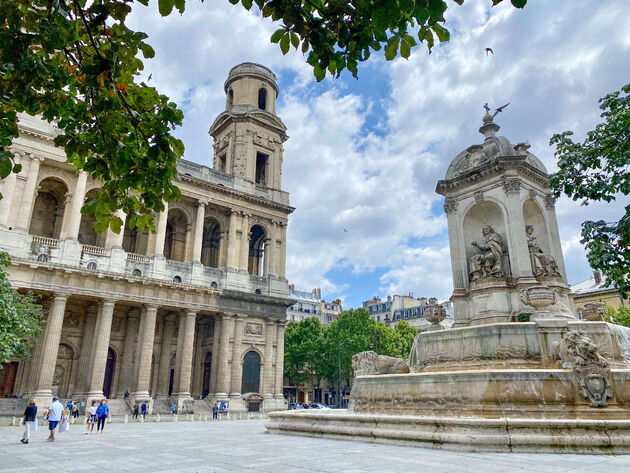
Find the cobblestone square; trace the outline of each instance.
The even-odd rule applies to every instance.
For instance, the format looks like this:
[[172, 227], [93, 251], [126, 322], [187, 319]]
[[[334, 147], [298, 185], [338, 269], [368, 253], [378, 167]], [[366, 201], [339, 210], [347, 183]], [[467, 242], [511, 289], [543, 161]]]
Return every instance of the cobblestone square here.
[[58, 434], [56, 442], [46, 442], [47, 430], [41, 428], [32, 434], [30, 445], [22, 445], [19, 441], [23, 428], [13, 427], [0, 427], [0, 473], [43, 472], [133, 472], [138, 473], [213, 472], [313, 472], [358, 473], [365, 472], [454, 473], [535, 472], [548, 473], [591, 472], [621, 473], [630, 471], [630, 456], [472, 453], [468, 453], [314, 438], [265, 434], [264, 420], [205, 422], [120, 423], [108, 424], [103, 435], [85, 435], [84, 425], [74, 424], [69, 432]]

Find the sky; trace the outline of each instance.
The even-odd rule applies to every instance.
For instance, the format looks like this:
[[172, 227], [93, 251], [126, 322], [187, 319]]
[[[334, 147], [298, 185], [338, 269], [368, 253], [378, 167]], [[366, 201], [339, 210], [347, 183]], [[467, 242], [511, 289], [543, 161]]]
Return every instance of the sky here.
[[[301, 52], [291, 51], [286, 56], [268, 39], [279, 26], [256, 12], [218, 0], [188, 3], [186, 12], [161, 19], [153, 2], [148, 8], [136, 4], [128, 26], [146, 32], [157, 56], [146, 62], [145, 76], [152, 74], [152, 85], [178, 103], [185, 115], [183, 126], [174, 132], [186, 145], [185, 159], [212, 167], [212, 139], [208, 134], [209, 127], [225, 106], [224, 82], [231, 67], [246, 61], [264, 64], [277, 74], [280, 91], [276, 111], [287, 127], [289, 139], [284, 146], [283, 189], [289, 192], [295, 211], [290, 215], [287, 238], [287, 278], [301, 290], [322, 287], [322, 298], [342, 298], [344, 308], [359, 307], [364, 300], [402, 293], [448, 300], [452, 291], [449, 244], [442, 198], [434, 190], [453, 158], [468, 146], [483, 142], [479, 130], [485, 101], [493, 108], [511, 103], [495, 120], [511, 143], [526, 141], [551, 173], [557, 168], [549, 139], [555, 133], [573, 129], [579, 141], [599, 122], [598, 98], [630, 82], [630, 6], [627, 0], [530, 0], [524, 10], [517, 10], [506, 1], [494, 8], [490, 0], [467, 0], [462, 7], [449, 0], [446, 22], [452, 37], [428, 54], [424, 45], [413, 49], [410, 58], [386, 62], [381, 51], [359, 66], [358, 81], [348, 73], [317, 83]], [[585, 219], [616, 221], [627, 203], [622, 197], [613, 203], [584, 205], [562, 196], [555, 205], [569, 284], [575, 284], [592, 276], [580, 238], [580, 225]]]

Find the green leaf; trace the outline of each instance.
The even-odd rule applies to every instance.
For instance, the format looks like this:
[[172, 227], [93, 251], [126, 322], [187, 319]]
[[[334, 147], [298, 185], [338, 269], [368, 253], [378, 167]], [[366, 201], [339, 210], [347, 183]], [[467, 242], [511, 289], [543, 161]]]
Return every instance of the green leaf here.
[[390, 61], [394, 59], [396, 56], [398, 51], [399, 41], [399, 37], [395, 36], [390, 38], [386, 47], [385, 48], [385, 56], [386, 60]]
[[290, 45], [290, 37], [289, 32], [285, 32], [280, 41], [280, 48], [284, 56], [288, 53]]
[[272, 34], [271, 38], [271, 42], [274, 43], [278, 43], [286, 32], [287, 31], [283, 28], [277, 30]]
[[291, 39], [291, 43], [294, 47], [297, 51], [297, 49], [299, 45], [299, 38], [297, 34], [293, 32], [291, 32], [290, 35]]
[[171, 13], [175, 3], [175, 0], [158, 0], [159, 10], [160, 14], [163, 16], [167, 16]]
[[242, 0], [242, 3], [244, 7], [248, 10], [250, 10], [252, 6], [253, 2], [252, 0]]
[[449, 41], [450, 37], [450, 34], [448, 30], [439, 24], [436, 24], [431, 27], [437, 36], [440, 42], [444, 42]]
[[149, 45], [146, 43], [143, 42], [139, 43], [138, 48], [142, 51], [144, 58], [149, 59], [154, 57], [155, 56], [155, 52], [153, 48]]
[[511, 2], [514, 7], [523, 9], [527, 2], [527, 1], [528, 0], [512, 0]]

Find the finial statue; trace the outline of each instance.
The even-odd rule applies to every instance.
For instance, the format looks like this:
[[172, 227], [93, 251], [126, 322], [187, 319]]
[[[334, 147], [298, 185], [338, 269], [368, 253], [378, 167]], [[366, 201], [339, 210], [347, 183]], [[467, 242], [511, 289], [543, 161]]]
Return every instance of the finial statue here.
[[495, 117], [507, 107], [510, 103], [509, 102], [501, 106], [496, 109], [495, 110], [494, 114], [490, 115], [490, 108], [486, 102], [483, 107], [486, 111], [486, 115], [491, 117], [492, 120]]

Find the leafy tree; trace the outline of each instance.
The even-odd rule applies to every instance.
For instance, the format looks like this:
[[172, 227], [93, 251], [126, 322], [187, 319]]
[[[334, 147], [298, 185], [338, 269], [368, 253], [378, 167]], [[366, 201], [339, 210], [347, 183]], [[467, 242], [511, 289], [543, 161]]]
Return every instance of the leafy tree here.
[[[551, 186], [558, 197], [562, 192], [574, 200], [583, 200], [582, 204], [587, 206], [590, 201], [601, 201], [610, 202], [620, 195], [626, 196], [630, 195], [630, 83], [619, 90], [609, 94], [599, 100], [603, 121], [587, 134], [583, 143], [572, 141], [573, 132], [569, 131], [554, 135], [549, 142], [555, 146], [559, 170], [551, 176]], [[630, 292], [630, 204], [625, 206], [625, 212], [617, 222], [596, 221], [585, 221], [582, 226], [582, 243], [586, 245], [588, 262], [594, 269], [598, 269], [606, 276], [608, 284], [616, 286], [621, 297], [627, 299]]]
[[622, 306], [616, 310], [610, 306], [607, 306], [608, 313], [607, 322], [615, 323], [626, 327], [630, 327], [630, 308]]
[[319, 319], [315, 317], [311, 317], [299, 322], [290, 322], [287, 326], [285, 333], [285, 350], [284, 355], [285, 361], [284, 370], [284, 374], [297, 386], [313, 380], [320, 377], [320, 363], [322, 351], [323, 328]]
[[10, 285], [6, 271], [11, 261], [7, 253], [0, 252], [0, 364], [8, 362], [11, 357], [24, 358], [28, 357], [30, 349], [40, 331], [40, 321], [42, 317], [42, 307], [35, 302], [35, 296], [30, 293], [23, 295], [19, 293]]
[[[9, 150], [18, 133], [19, 112], [41, 116], [58, 127], [60, 132], [54, 144], [64, 148], [69, 162], [104, 183], [94, 201], [85, 204], [82, 212], [96, 216], [95, 231], [100, 232], [109, 227], [119, 233], [123, 222], [114, 214], [118, 208], [128, 214], [130, 227], [155, 229], [152, 214], [164, 210], [162, 200], [170, 201], [182, 195], [172, 181], [177, 175], [176, 162], [184, 153], [183, 143], [171, 135], [171, 130], [182, 124], [183, 114], [174, 103], [144, 82], [135, 82], [144, 66], [139, 54], [146, 58], [155, 56], [145, 33], [131, 30], [124, 21], [136, 4], [149, 5], [149, 0], [1, 0], [0, 6], [0, 179], [20, 170]], [[430, 51], [436, 41], [448, 41], [450, 33], [443, 24], [447, 0], [358, 0], [327, 2], [320, 0], [281, 2], [274, 0], [228, 0], [249, 10], [255, 4], [266, 18], [282, 22], [282, 27], [270, 37], [286, 55], [291, 46], [304, 52], [317, 79], [322, 80], [327, 72], [337, 77], [345, 68], [357, 77], [357, 63], [368, 59], [372, 51], [383, 49], [387, 60], [400, 56], [409, 57], [411, 48], [424, 42]], [[156, 0], [160, 13], [165, 17], [175, 9], [184, 13], [187, 0]], [[522, 8], [527, 0], [510, 0], [514, 6]], [[491, 0], [495, 6], [503, 0]], [[464, 0], [453, 0], [460, 6]]]

